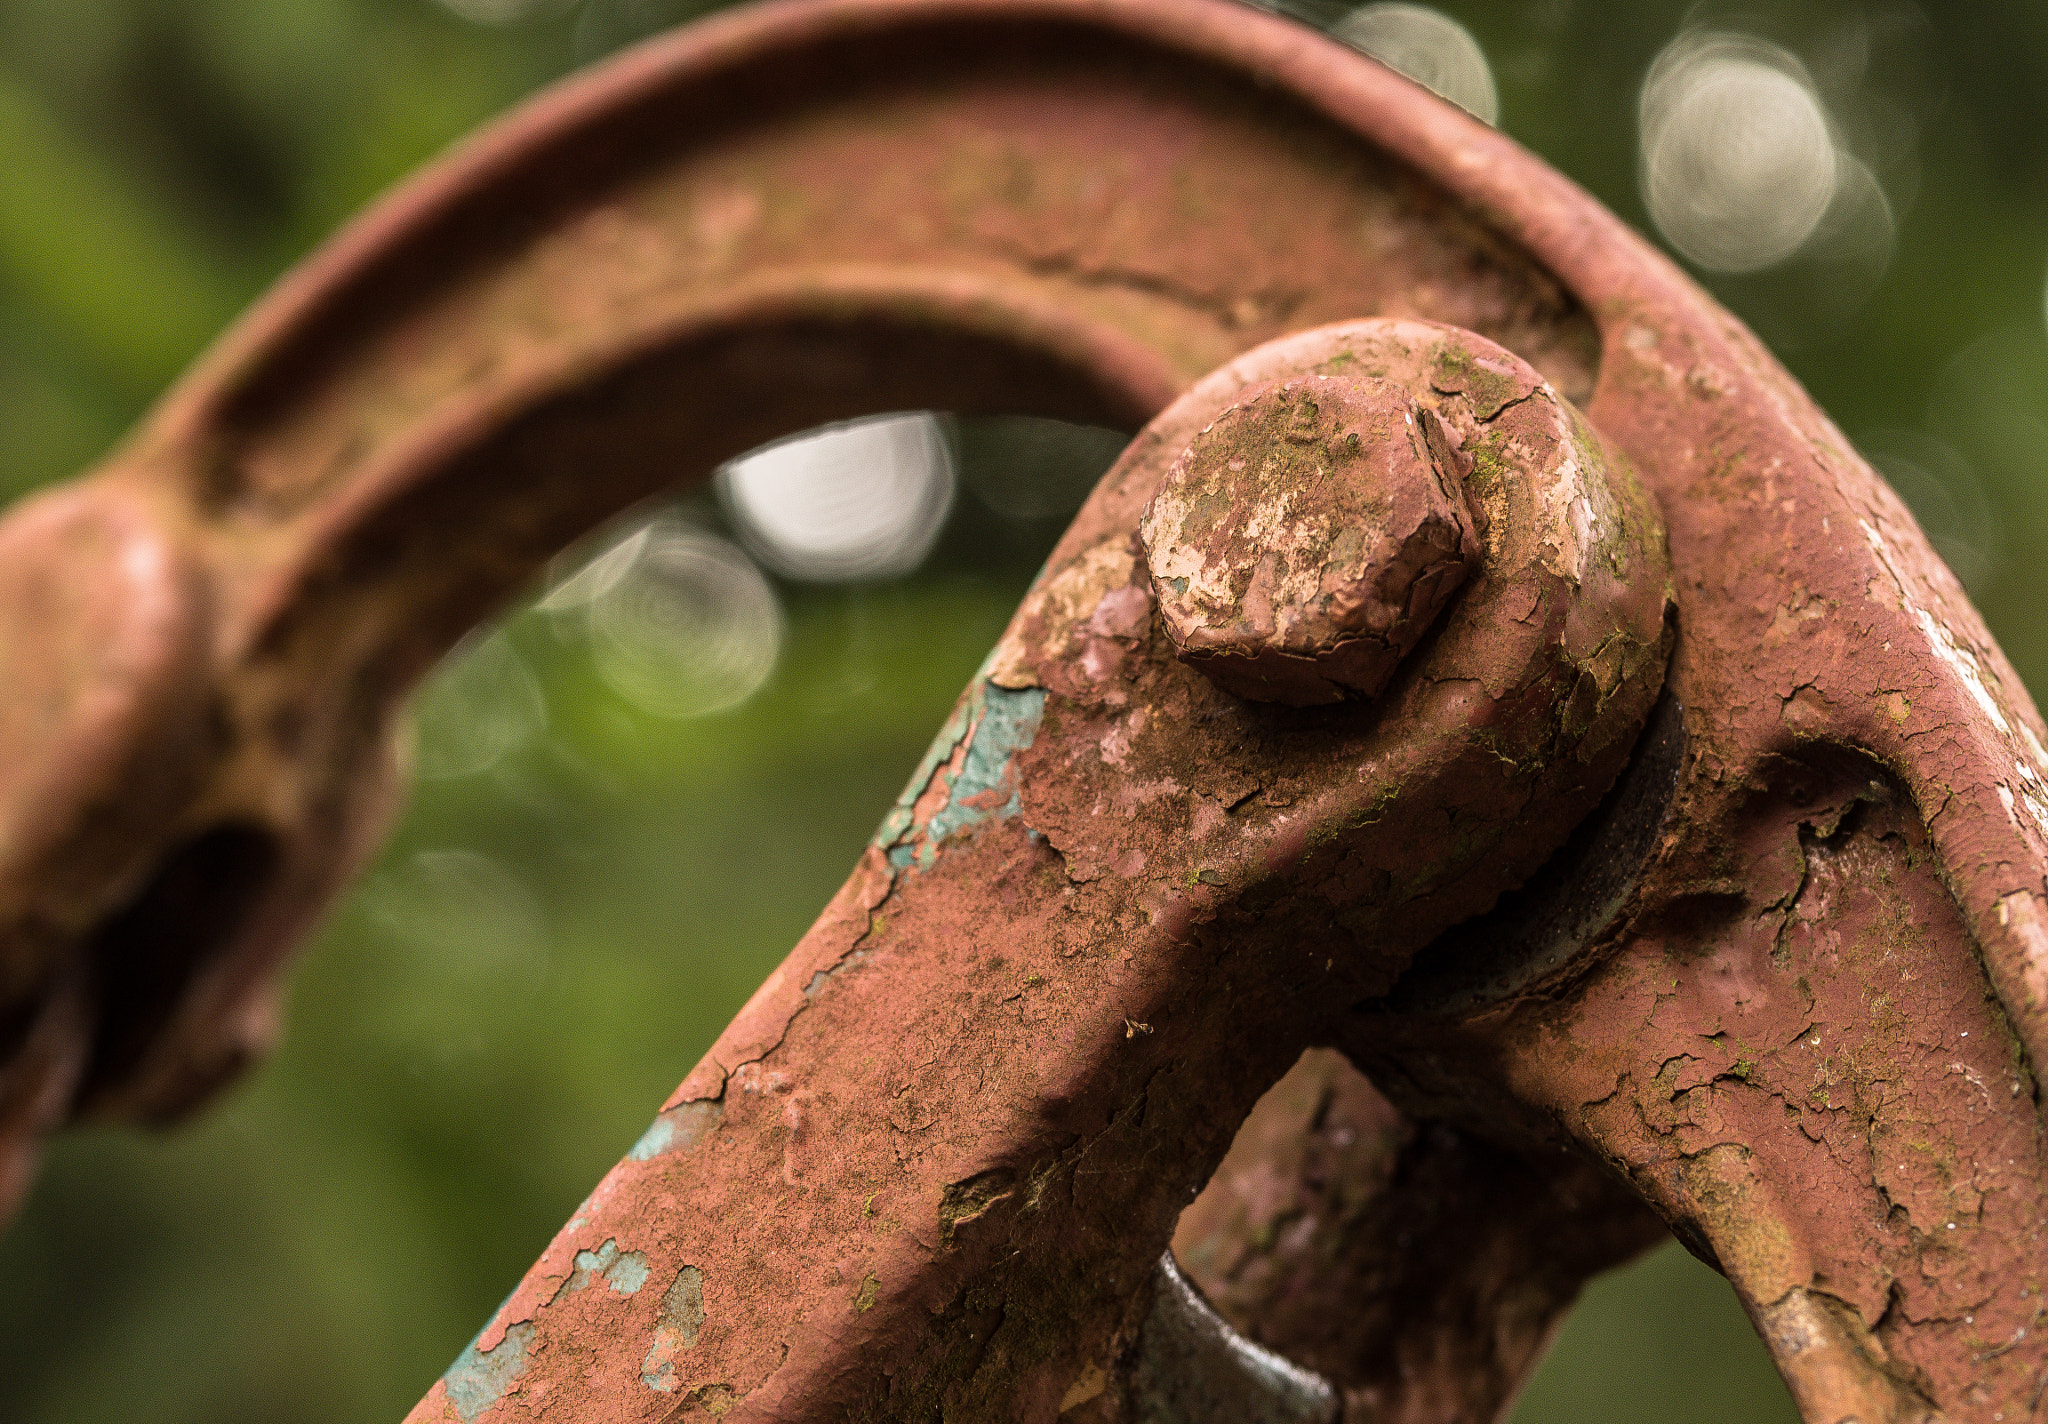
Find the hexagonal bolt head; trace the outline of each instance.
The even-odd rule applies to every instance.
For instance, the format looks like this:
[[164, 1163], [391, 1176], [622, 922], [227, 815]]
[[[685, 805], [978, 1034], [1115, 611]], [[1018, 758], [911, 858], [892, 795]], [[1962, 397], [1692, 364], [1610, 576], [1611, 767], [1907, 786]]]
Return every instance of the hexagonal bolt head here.
[[1141, 518], [1140, 529], [1161, 619], [1179, 657], [1228, 691], [1245, 698], [1304, 706], [1376, 696], [1480, 559], [1478, 521], [1465, 500], [1462, 477], [1468, 464], [1436, 416], [1393, 381], [1365, 375], [1312, 375], [1245, 388], [1172, 465]]

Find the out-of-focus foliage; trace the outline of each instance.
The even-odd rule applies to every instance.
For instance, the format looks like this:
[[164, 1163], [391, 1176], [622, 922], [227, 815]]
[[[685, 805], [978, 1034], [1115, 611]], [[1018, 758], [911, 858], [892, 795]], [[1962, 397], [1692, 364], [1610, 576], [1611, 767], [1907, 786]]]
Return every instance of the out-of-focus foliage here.
[[[397, 1418], [446, 1363], [836, 886], [1078, 499], [1076, 478], [1105, 458], [1100, 438], [987, 420], [953, 430], [964, 493], [924, 568], [892, 582], [820, 587], [776, 582], [784, 646], [769, 682], [742, 708], [682, 721], [645, 711], [607, 682], [584, 621], [560, 611], [522, 614], [436, 690], [421, 730], [421, 780], [402, 830], [304, 962], [285, 1049], [199, 1122], [164, 1138], [94, 1130], [59, 1143], [29, 1210], [0, 1245], [0, 1416], [27, 1421], [316, 1421]], [[1653, 62], [1686, 30], [1742, 35], [1740, 56], [1792, 77], [1764, 88], [1821, 116], [1832, 163], [1863, 175], [1794, 257], [1750, 274], [1701, 277], [1765, 337], [1913, 502], [2032, 686], [2048, 688], [2048, 623], [2028, 616], [2048, 546], [2048, 346], [2043, 327], [2048, 197], [2037, 97], [2048, 63], [2048, 10], [2029, 0], [1922, 9], [1904, 0], [1798, 0], [1741, 10], [1682, 0], [1445, 0], [1490, 63], [1502, 125], [1648, 232], [1637, 101]], [[0, 0], [0, 497], [86, 467], [239, 306], [376, 191], [539, 83], [704, 7], [667, 0]], [[1522, 1424], [1791, 1418], [1721, 1283], [1672, 1249], [1596, 1287], [1516, 1415]], [[1328, 25], [1347, 12], [1301, 0], [1295, 10]], [[715, 533], [720, 512], [701, 502], [683, 517]], [[1689, 164], [1718, 160], [1712, 143], [1683, 149]]]

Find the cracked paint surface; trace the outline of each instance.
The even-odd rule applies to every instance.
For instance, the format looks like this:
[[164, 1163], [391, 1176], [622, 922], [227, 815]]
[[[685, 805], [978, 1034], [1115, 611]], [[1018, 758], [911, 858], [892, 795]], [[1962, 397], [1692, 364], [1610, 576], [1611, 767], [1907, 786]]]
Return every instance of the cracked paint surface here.
[[[0, 805], [7, 1021], [27, 1026], [0, 1074], [0, 1198], [20, 1192], [37, 1139], [72, 1110], [155, 1119], [184, 1112], [260, 1049], [284, 955], [388, 823], [395, 708], [431, 662], [580, 534], [701, 467], [807, 424], [884, 406], [1026, 410], [1135, 427], [1198, 378], [1217, 401], [1278, 373], [1249, 351], [1286, 332], [1375, 312], [1455, 323], [1523, 357], [1662, 503], [1679, 612], [1666, 627], [1655, 506], [1626, 481], [1608, 509], [1583, 462], [1529, 489], [1526, 378], [1506, 364], [1432, 362], [1426, 388], [1462, 439], [1489, 562], [1376, 708], [1245, 710], [1170, 661], [1130, 537], [1152, 481], [1194, 432], [1154, 424], [1077, 520], [892, 829], [417, 1412], [452, 1419], [1117, 1418], [1121, 1362], [1173, 1220], [1252, 1104], [1309, 1042], [1343, 1040], [1410, 1115], [1589, 1156], [1730, 1273], [1810, 1420], [2019, 1417], [2041, 1401], [2038, 1066], [2048, 1049], [2048, 751], [2028, 695], [1904, 507], [1754, 339], [1625, 227], [1527, 154], [1348, 50], [1252, 9], [1199, 0], [1034, 0], [996, 12], [961, 0], [837, 0], [737, 12], [641, 49], [541, 100], [403, 192], [278, 289], [89, 479], [12, 510], [0, 534], [17, 612], [52, 588], [125, 593], [18, 623]], [[1545, 983], [1450, 1024], [1373, 1011], [1443, 924], [1484, 911], [1601, 798], [1669, 649], [1688, 750], [1664, 832], [1630, 901]], [[244, 822], [276, 854], [244, 878], [259, 912], [224, 929], [132, 1064], [77, 1096], [95, 1011], [62, 969], [194, 831]], [[1325, 1361], [1348, 1393], [1385, 1388], [1452, 1327], [1421, 1314], [1367, 1351]], [[1589, 1225], [1562, 1205], [1485, 1259]], [[1445, 1149], [1443, 1200], [1471, 1200], [1479, 1165]], [[86, 702], [70, 673], [127, 658]], [[790, 74], [858, 72], [859, 83], [791, 87]]]
[[[1754, 819], [1736, 842], [1754, 859], [1745, 878], [1758, 910], [1698, 901], [1626, 944], [1563, 1002], [1518, 1004], [1440, 1031], [1434, 1055], [1486, 1054], [1516, 1097], [1543, 1109], [1559, 1132], [1615, 1166], [1736, 1286], [1803, 1408], [1816, 1415], [1853, 1406], [1864, 1418], [1921, 1419], [1940, 1407], [2022, 1418], [2042, 1374], [2027, 1345], [2048, 1313], [2048, 1144], [2032, 1109], [2039, 1087], [1932, 863], [1927, 834], [1892, 781], [1867, 763], [1837, 761], [1794, 769], [1798, 807]], [[1481, 1090], [1449, 1073], [1405, 1100], [1416, 1111]], [[1413, 1055], [1397, 1042], [1372, 1050], [1407, 1060]]]
[[469, 1344], [443, 1377], [442, 1385], [454, 1413], [467, 1424], [494, 1406], [525, 1370], [528, 1364], [527, 1347], [535, 1331], [531, 1323], [521, 1322], [503, 1332], [495, 1345], [487, 1350], [479, 1349], [482, 1333]]
[[986, 667], [977, 676], [878, 831], [875, 842], [895, 869], [930, 869], [942, 845], [953, 836], [967, 834], [983, 824], [1011, 819], [1022, 810], [1013, 772], [1013, 757], [1029, 748], [1036, 736], [1046, 699], [1043, 688], [1011, 689], [988, 680]]
[[[1244, 1032], [1246, 1022], [1310, 1023], [1393, 982], [1413, 948], [1532, 868], [1610, 783], [1658, 686], [1667, 640], [1661, 526], [1619, 465], [1601, 540], [1588, 544], [1545, 490], [1565, 461], [1522, 456], [1580, 438], [1555, 398], [1499, 411], [1487, 563], [1433, 638], [1374, 708], [1263, 708], [1237, 701], [1179, 663], [1156, 621], [1131, 530], [1165, 463], [1233, 385], [1340, 360], [1421, 373], [1443, 332], [1423, 323], [1365, 323], [1276, 344], [1193, 392], [1158, 421], [1106, 480], [966, 694], [846, 887], [664, 1108], [656, 1130], [607, 1178], [502, 1314], [542, 1329], [551, 1381], [630, 1416], [715, 1383], [746, 1417], [779, 1417], [829, 1400], [914, 1418], [1047, 1415], [1146, 1318], [1144, 1289], [1180, 1206], [1299, 1040]], [[550, 1286], [610, 1236], [647, 1254], [650, 1279], [686, 1283], [683, 1306]], [[1478, 429], [1460, 393], [1424, 392], [1449, 429]], [[531, 1371], [503, 1396], [507, 1419], [539, 1411]], [[744, 1194], [714, 1225], [689, 1208], [729, 1189]], [[665, 1150], [683, 1112], [697, 1134], [686, 1150]], [[1124, 1395], [1108, 1386], [1086, 1404], [1099, 1411]]]

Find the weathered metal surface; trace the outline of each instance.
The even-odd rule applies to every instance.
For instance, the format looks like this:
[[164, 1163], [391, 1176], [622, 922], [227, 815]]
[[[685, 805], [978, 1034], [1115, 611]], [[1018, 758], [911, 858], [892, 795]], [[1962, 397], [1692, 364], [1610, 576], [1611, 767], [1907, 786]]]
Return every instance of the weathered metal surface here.
[[1159, 1260], [1151, 1308], [1131, 1351], [1130, 1386], [1138, 1424], [1338, 1424], [1342, 1404], [1328, 1383], [1290, 1361], [1245, 1339], [1217, 1314], [1185, 1278], [1170, 1253]]
[[1586, 1156], [1549, 1146], [1505, 1145], [1443, 1122], [1421, 1122], [1398, 1111], [1339, 1052], [1312, 1049], [1254, 1109], [1214, 1178], [1179, 1221], [1172, 1250], [1221, 1313], [1240, 1330], [1340, 1386], [1345, 1419], [1409, 1424], [1497, 1419], [1516, 1395], [1587, 1278], [1666, 1238], [1666, 1227], [1625, 1182]]
[[[1181, 659], [1240, 697], [1304, 706], [1378, 694], [1479, 560], [1479, 518], [1466, 506], [1465, 479], [1471, 464], [1452, 449], [1438, 419], [1398, 379], [1346, 372], [1249, 390], [1202, 432], [1170, 468], [1139, 522], [1150, 582], [1163, 628]], [[1486, 343], [1475, 359], [1492, 360], [1521, 379], [1504, 378], [1507, 394], [1525, 399], [1542, 384], [1533, 369]], [[1432, 363], [1471, 364], [1476, 355], [1458, 339], [1436, 343]], [[1428, 389], [1429, 370], [1402, 373]], [[1561, 427], [1553, 450], [1569, 448], [1569, 431]]]
[[[290, 277], [218, 345], [91, 482], [41, 497], [37, 520], [133, 523], [149, 557], [188, 572], [179, 614], [190, 631], [164, 677], [205, 705], [192, 752], [153, 735], [159, 775], [143, 786], [73, 754], [59, 725], [27, 718], [4, 729], [9, 774], [50, 778], [0, 802], [0, 884], [10, 885], [8, 1023], [62, 1018], [62, 966], [102, 958], [96, 929], [149, 891], [178, 848], [226, 829], [247, 849], [246, 901], [160, 975], [149, 1022], [107, 1026], [82, 1101], [101, 1115], [175, 1116], [270, 1039], [277, 970], [307, 924], [378, 837], [390, 809], [389, 726], [401, 696], [441, 652], [579, 531], [764, 439], [826, 419], [921, 405], [1070, 416], [1135, 427], [1230, 354], [1296, 326], [1378, 312], [1427, 314], [1488, 335], [1546, 370], [1568, 397], [1591, 389], [1598, 337], [1552, 279], [1428, 180], [1352, 136], [1341, 118], [1250, 76], [1267, 59], [1340, 70], [1403, 105], [1406, 85], [1290, 26], [1211, 6], [1108, 23], [1088, 8], [907, 4], [771, 8], [725, 18], [555, 90], [386, 202]], [[6, 1100], [61, 1105], [77, 1096], [61, 1066], [10, 1055]], [[103, 834], [94, 808], [112, 797], [136, 829], [103, 840], [93, 873], [58, 874], [69, 836]], [[1190, 228], [1189, 212], [1256, 216]], [[122, 693], [140, 726], [149, 692]]]
[[[1616, 220], [1514, 145], [1352, 53], [1274, 18], [1201, 0], [814, 0], [732, 15], [644, 48], [530, 106], [373, 212], [259, 305], [98, 474], [9, 515], [0, 632], [0, 1110], [17, 1186], [35, 1138], [69, 1109], [156, 1117], [182, 1110], [267, 1039], [279, 964], [389, 815], [392, 709], [430, 661], [573, 536], [636, 498], [774, 434], [862, 410], [935, 404], [1141, 423], [1212, 367], [1224, 393], [1276, 373], [1224, 363], [1283, 331], [1374, 314], [1449, 321], [1526, 358], [1660, 497], [1679, 609], [1668, 686], [1683, 719], [1676, 771], [1647, 792], [1634, 780], [1566, 856], [1599, 872], [1578, 900], [1530, 889], [1491, 912], [1528, 955], [1481, 952], [1476, 931], [1409, 952], [1531, 870], [1605, 784], [1590, 772], [1504, 822], [1514, 775], [1558, 775], [1555, 749], [1456, 778], [1419, 739], [1460, 723], [1450, 683], [1417, 715], [1488, 580], [1471, 585], [1374, 704], [1248, 709], [1170, 659], [1130, 543], [1145, 493], [1193, 431], [1138, 444], [1068, 537], [1051, 573], [856, 877], [425, 1404], [422, 1417], [1036, 1417], [1130, 1407], [1118, 1342], [1135, 1338], [1176, 1212], [1251, 1104], [1310, 1041], [1339, 1042], [1403, 1108], [1444, 1202], [1474, 1202], [1527, 1163], [1531, 1205], [1478, 1252], [1448, 1224], [1401, 1258], [1374, 1209], [1340, 1215], [1344, 1271], [1188, 1272], [1248, 1332], [1318, 1369], [1351, 1400], [1444, 1419], [1500, 1399], [1582, 1274], [1641, 1239], [1598, 1184], [1621, 1181], [1728, 1272], [1811, 1418], [2026, 1418], [2048, 1377], [2037, 1063], [2048, 1046], [2048, 749], [2026, 693], [1902, 506], [1750, 335]], [[1314, 1302], [1435, 1273], [1467, 1315], [1384, 1317], [1378, 1333], [1316, 1336]], [[1276, 864], [1262, 858], [1314, 813], [1338, 829]], [[1389, 1198], [1362, 1163], [1359, 1201]]]
[[1724, 843], [1751, 858], [1728, 867], [1742, 893], [1701, 885], [1697, 867], [1656, 866], [1635, 898], [1628, 936], [1573, 987], [1530, 994], [1473, 1014], [1363, 1014], [1348, 1042], [1374, 1079], [1411, 1110], [1449, 1120], [1495, 1122], [1505, 1093], [1556, 1137], [1591, 1145], [1676, 1227], [1683, 1241], [1730, 1276], [1807, 1418], [2024, 1418], [2041, 1390], [2042, 1269], [2048, 1258], [2048, 1182], [2031, 1073], [1929, 854], [1929, 839], [1892, 778], [1866, 760], [1820, 756], [1780, 765], [1782, 800], [1758, 796]]
[[[1177, 661], [1157, 626], [1132, 530], [1169, 464], [1249, 385], [1362, 369], [1419, 374], [1467, 337], [1418, 322], [1337, 325], [1262, 346], [1207, 378], [1148, 426], [1084, 508], [840, 899], [672, 1098], [650, 1142], [614, 1170], [417, 1417], [528, 1417], [565, 1389], [595, 1418], [661, 1418], [687, 1389], [640, 1356], [665, 1328], [653, 1287], [687, 1279], [696, 1302], [688, 1379], [726, 1386], [751, 1414], [1028, 1417], [1119, 1402], [1107, 1391], [1150, 1312], [1153, 1263], [1253, 1101], [1348, 1004], [1386, 992], [1417, 948], [1530, 873], [1606, 792], [1661, 684], [1667, 640], [1662, 528], [1622, 462], [1504, 460], [1482, 487], [1491, 517], [1480, 565], [1430, 643], [1370, 707], [1271, 708], [1238, 701]], [[1552, 406], [1430, 391], [1424, 399], [1466, 448], [1517, 447], [1548, 435]], [[606, 1240], [639, 1253], [645, 1296], [574, 1289], [576, 1262]], [[703, 1134], [668, 1147], [671, 1119]]]

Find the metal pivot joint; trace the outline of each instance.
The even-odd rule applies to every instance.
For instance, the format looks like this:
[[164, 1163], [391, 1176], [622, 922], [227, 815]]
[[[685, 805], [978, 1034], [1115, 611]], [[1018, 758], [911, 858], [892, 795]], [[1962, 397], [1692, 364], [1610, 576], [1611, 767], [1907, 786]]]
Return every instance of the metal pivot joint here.
[[1463, 492], [1463, 472], [1435, 416], [1386, 379], [1319, 376], [1250, 390], [1206, 427], [1170, 469], [1140, 522], [1154, 597], [1177, 654], [1221, 686], [1253, 699], [1300, 706], [1378, 694], [1477, 561], [1478, 543]]
[[1276, 1419], [1488, 1419], [1505, 1407], [1584, 1280], [1672, 1231], [1727, 1275], [1809, 1421], [2027, 1418], [2048, 1375], [2048, 1175], [2034, 1069], [2048, 1050], [2048, 747], [2027, 694], [1911, 517], [1758, 342], [1608, 212], [1505, 138], [1337, 43], [1222, 0], [790, 0], [692, 25], [540, 97], [385, 201], [259, 303], [100, 468], [0, 522], [0, 1189], [20, 1192], [42, 1136], [77, 1115], [161, 1119], [187, 1110], [271, 1039], [281, 966], [390, 820], [397, 715], [418, 677], [565, 546], [634, 503], [782, 433], [886, 408], [1059, 415], [1141, 432], [1081, 511], [845, 886], [421, 1404], [417, 1420], [1187, 1420], [1201, 1397]]

